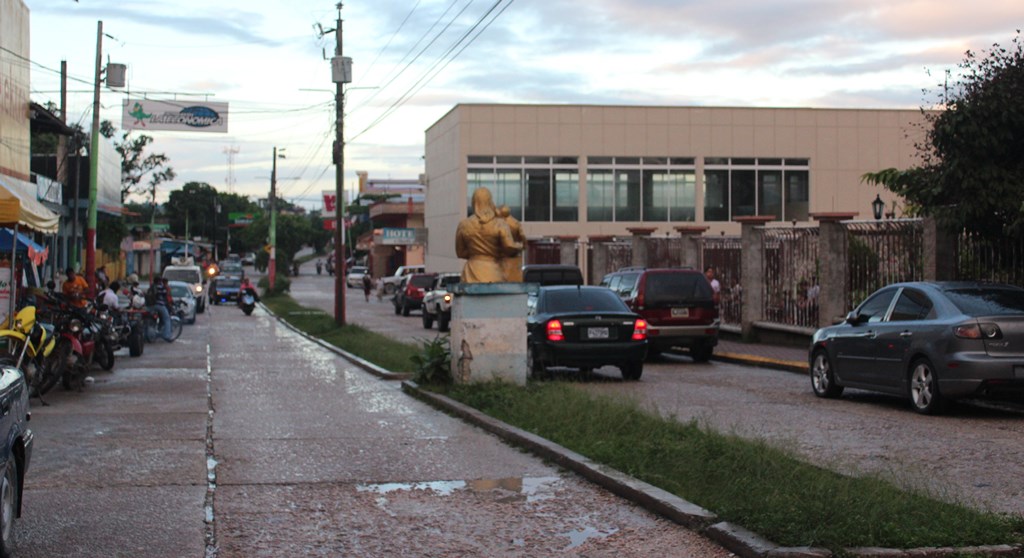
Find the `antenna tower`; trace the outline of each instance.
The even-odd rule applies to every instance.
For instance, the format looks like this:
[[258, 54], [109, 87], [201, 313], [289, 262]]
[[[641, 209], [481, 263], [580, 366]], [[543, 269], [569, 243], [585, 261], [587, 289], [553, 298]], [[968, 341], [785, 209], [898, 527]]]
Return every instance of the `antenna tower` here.
[[233, 169], [235, 156], [240, 150], [236, 144], [229, 147], [224, 147], [222, 151], [227, 155], [228, 167], [227, 175], [225, 179], [228, 193], [233, 194], [234, 192], [235, 178]]

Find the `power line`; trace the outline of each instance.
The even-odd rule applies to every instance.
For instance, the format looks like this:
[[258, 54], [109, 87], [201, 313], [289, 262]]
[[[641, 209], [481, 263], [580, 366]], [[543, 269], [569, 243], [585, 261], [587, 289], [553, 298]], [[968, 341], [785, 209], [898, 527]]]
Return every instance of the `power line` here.
[[368, 75], [377, 61], [411, 17], [419, 5], [422, 0], [417, 0], [409, 12], [385, 44], [381, 48], [370, 64], [367, 68], [366, 73]]
[[429, 83], [480, 36], [497, 18], [501, 16], [514, 0], [509, 0], [507, 4], [496, 14], [473, 36], [439, 68], [437, 67], [449, 53], [450, 53], [492, 13], [503, 0], [497, 0], [492, 6], [450, 49], [429, 69], [408, 90], [376, 119], [349, 140], [351, 142], [382, 122], [404, 104]]

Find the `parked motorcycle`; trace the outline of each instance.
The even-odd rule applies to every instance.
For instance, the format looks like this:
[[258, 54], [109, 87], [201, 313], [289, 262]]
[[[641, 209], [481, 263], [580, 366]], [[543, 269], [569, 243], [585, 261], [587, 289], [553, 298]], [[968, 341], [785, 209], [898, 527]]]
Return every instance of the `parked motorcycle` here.
[[61, 382], [64, 388], [68, 390], [82, 388], [95, 354], [96, 343], [93, 337], [93, 331], [89, 328], [80, 311], [68, 306], [62, 306], [57, 313], [55, 321], [55, 330], [59, 338], [54, 352], [64, 364], [61, 373]]
[[24, 372], [30, 391], [30, 395], [40, 397], [52, 388], [60, 378], [61, 363], [53, 355], [56, 342], [52, 327], [37, 320], [37, 311], [35, 305], [27, 305], [16, 314], [12, 328], [0, 330], [0, 338], [6, 339], [6, 353], [0, 356], [0, 360], [19, 368]]

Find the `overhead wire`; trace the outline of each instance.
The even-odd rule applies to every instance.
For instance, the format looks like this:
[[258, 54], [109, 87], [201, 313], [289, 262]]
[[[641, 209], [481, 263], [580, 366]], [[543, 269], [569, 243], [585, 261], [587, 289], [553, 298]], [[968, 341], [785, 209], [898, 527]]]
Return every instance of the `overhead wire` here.
[[416, 2], [397, 28], [378, 52], [367, 68], [366, 74], [369, 75], [376, 62], [398, 34], [404, 27], [419, 5], [422, 0], [417, 0]]
[[[445, 61], [444, 58], [465, 41], [466, 37], [474, 31], [504, 0], [497, 0], [494, 4], [478, 21], [431, 66], [406, 92], [365, 128], [350, 138], [349, 142], [353, 141], [382, 122], [403, 105], [438, 75], [467, 48], [499, 17], [504, 13], [514, 0], [508, 0], [507, 4], [495, 15], [453, 55]], [[443, 65], [437, 66], [443, 61]]]

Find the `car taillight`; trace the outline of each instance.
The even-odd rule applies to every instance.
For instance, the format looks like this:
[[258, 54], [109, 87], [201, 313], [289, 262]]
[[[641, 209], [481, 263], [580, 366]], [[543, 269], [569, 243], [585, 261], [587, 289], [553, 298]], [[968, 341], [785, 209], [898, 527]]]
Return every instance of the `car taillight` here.
[[997, 324], [989, 323], [983, 323], [979, 324], [969, 324], [958, 326], [954, 328], [954, 335], [959, 338], [970, 339], [1002, 339], [1002, 334], [1000, 329]]
[[634, 330], [632, 336], [632, 340], [638, 341], [646, 339], [647, 335], [647, 324], [645, 320], [641, 319], [637, 319], [634, 324]]
[[563, 341], [565, 338], [562, 329], [562, 323], [558, 320], [550, 320], [547, 324], [546, 328], [547, 334], [547, 339], [550, 341]]

